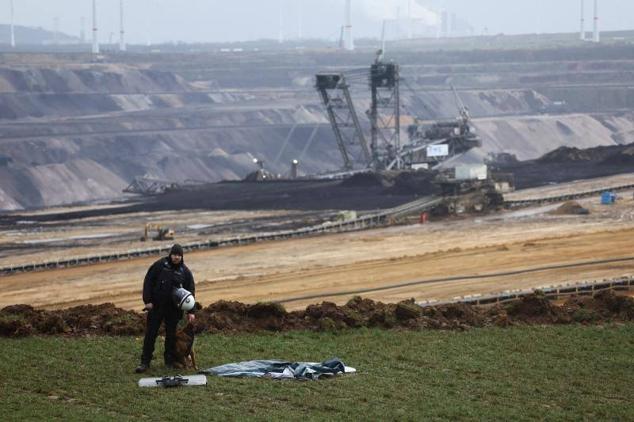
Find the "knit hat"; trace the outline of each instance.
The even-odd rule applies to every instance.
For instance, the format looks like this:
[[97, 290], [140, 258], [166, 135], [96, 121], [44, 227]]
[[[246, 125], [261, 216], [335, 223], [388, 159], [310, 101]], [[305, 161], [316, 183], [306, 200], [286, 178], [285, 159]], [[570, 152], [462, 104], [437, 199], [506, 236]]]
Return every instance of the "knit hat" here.
[[178, 244], [174, 244], [171, 249], [170, 251], [170, 255], [177, 255], [182, 257], [183, 255], [183, 250], [182, 246]]

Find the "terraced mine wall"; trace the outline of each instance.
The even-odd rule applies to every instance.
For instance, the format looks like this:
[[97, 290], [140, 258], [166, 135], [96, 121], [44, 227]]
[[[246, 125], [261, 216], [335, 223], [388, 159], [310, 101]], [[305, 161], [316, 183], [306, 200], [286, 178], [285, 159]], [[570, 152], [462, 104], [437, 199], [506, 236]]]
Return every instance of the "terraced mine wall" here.
[[[321, 51], [105, 55], [103, 63], [93, 63], [83, 54], [46, 54], [0, 55], [0, 210], [12, 210], [124, 198], [122, 191], [136, 176], [150, 176], [175, 182], [237, 180], [254, 171], [253, 158], [263, 160], [268, 170], [283, 175], [290, 171], [290, 160], [299, 159], [303, 174], [337, 170], [342, 164], [334, 138], [313, 87], [313, 75], [318, 71], [367, 67], [373, 61], [373, 51], [367, 50], [352, 55]], [[402, 64], [403, 125], [418, 117], [424, 120], [453, 119], [458, 113], [450, 86], [455, 85], [463, 102], [469, 107], [485, 145], [472, 158], [479, 161], [489, 152], [509, 152], [521, 159], [534, 159], [560, 146], [586, 147], [634, 143], [633, 91], [634, 47], [626, 46], [589, 46], [542, 50], [418, 52], [415, 47], [392, 51], [390, 58]], [[369, 126], [364, 112], [369, 102], [369, 91], [363, 79], [351, 89], [365, 128]]]

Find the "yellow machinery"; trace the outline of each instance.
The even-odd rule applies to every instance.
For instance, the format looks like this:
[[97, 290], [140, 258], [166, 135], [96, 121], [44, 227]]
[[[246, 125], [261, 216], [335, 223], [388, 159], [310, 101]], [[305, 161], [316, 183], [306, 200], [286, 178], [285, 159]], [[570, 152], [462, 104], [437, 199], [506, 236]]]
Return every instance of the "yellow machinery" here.
[[169, 240], [173, 240], [175, 235], [174, 230], [168, 228], [164, 228], [160, 225], [155, 223], [145, 223], [144, 234], [140, 239], [141, 241], [145, 241], [149, 240], [149, 230], [156, 230], [157, 233], [156, 236], [152, 237], [152, 240], [158, 241]]

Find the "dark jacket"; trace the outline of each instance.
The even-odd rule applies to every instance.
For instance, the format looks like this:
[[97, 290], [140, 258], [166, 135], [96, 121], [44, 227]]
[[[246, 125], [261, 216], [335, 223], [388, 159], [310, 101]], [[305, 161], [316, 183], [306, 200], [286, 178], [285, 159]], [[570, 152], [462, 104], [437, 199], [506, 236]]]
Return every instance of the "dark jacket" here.
[[172, 295], [173, 288], [182, 287], [190, 292], [195, 296], [195, 285], [192, 273], [183, 262], [176, 266], [172, 265], [169, 256], [158, 260], [150, 267], [144, 279], [143, 292], [143, 299], [144, 303], [152, 303], [155, 307], [176, 306], [173, 302]]

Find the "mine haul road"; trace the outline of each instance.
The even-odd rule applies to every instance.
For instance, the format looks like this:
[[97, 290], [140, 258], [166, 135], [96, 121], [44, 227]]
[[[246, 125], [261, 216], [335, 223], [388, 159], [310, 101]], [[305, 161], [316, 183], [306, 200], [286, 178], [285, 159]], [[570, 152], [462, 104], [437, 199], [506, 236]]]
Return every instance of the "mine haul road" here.
[[[197, 299], [205, 306], [220, 299], [254, 303], [260, 301], [281, 301], [289, 309], [297, 309], [326, 300], [343, 304], [361, 290], [364, 297], [389, 302], [412, 298], [418, 301], [451, 299], [460, 296], [489, 293], [634, 275], [634, 260], [577, 266], [579, 262], [634, 257], [634, 216], [632, 194], [610, 207], [600, 207], [595, 197], [580, 203], [592, 210], [588, 216], [550, 215], [546, 212], [557, 205], [510, 212], [483, 217], [471, 217], [422, 225], [400, 226], [353, 233], [337, 234], [186, 253], [185, 261], [194, 273], [197, 283]], [[143, 278], [148, 267], [156, 258], [145, 258], [126, 261], [0, 277], [0, 308], [11, 304], [24, 303], [48, 309], [111, 302], [123, 308], [140, 310], [142, 306], [140, 293]], [[514, 275], [424, 283], [425, 280], [527, 270], [562, 265], [569, 267], [520, 273]], [[424, 282], [395, 288], [389, 286], [416, 281]]]

